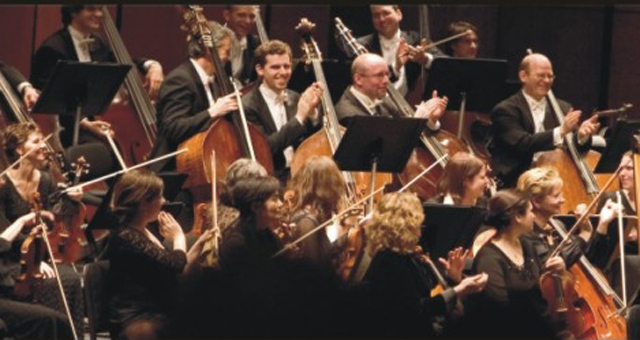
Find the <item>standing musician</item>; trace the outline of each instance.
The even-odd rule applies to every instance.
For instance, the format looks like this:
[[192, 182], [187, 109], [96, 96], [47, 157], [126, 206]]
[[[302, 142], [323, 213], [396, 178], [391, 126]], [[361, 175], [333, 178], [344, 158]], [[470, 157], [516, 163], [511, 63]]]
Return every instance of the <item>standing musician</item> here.
[[599, 126], [596, 115], [579, 124], [581, 111], [571, 109], [570, 105], [563, 101], [558, 101], [564, 117], [563, 122], [558, 122], [550, 104], [545, 97], [549, 92], [555, 78], [550, 60], [542, 54], [535, 53], [525, 57], [521, 62], [518, 75], [522, 85], [522, 90], [501, 102], [492, 110], [491, 117], [494, 131], [494, 135], [489, 147], [492, 157], [492, 168], [505, 187], [514, 187], [519, 176], [531, 166], [532, 161], [536, 161], [542, 151], [548, 151], [560, 146], [564, 143], [563, 137], [577, 128], [577, 134], [574, 134], [579, 149], [584, 150], [591, 146], [604, 145], [604, 140], [597, 136], [592, 137], [598, 130]]
[[[33, 57], [31, 71], [31, 80], [35, 87], [42, 90], [50, 79], [56, 64], [59, 60], [68, 60], [84, 62], [96, 61], [101, 62], [115, 62], [115, 57], [112, 51], [96, 33], [100, 28], [103, 14], [101, 6], [89, 5], [62, 5], [61, 10], [63, 28], [47, 38], [38, 49]], [[137, 63], [139, 70], [146, 74], [146, 78], [149, 95], [154, 99], [163, 80], [163, 70], [159, 62], [141, 58]], [[102, 129], [111, 127], [107, 122], [96, 120], [91, 117], [86, 117], [80, 123], [81, 132], [79, 136], [79, 142], [100, 140], [104, 136]], [[66, 147], [71, 145], [73, 132], [73, 116], [62, 116], [59, 121], [64, 130], [61, 134], [62, 144]]]
[[445, 53], [450, 56], [457, 58], [468, 58], [472, 59], [477, 58], [478, 48], [479, 45], [478, 30], [476, 26], [470, 23], [463, 21], [457, 21], [451, 23], [448, 27], [447, 32], [447, 36], [453, 36], [471, 30], [472, 33], [447, 42], [445, 46]]
[[[392, 100], [386, 94], [389, 81], [389, 72], [386, 61], [378, 55], [370, 53], [360, 55], [353, 61], [351, 69], [352, 85], [347, 88], [338, 102], [335, 108], [340, 124], [348, 126], [351, 116], [372, 116], [376, 115], [394, 117], [398, 110]], [[432, 98], [420, 104], [415, 113], [415, 118], [428, 118], [427, 127], [432, 130], [438, 130], [440, 126], [439, 119], [443, 114], [448, 102], [447, 97], [439, 98], [435, 90]]]
[[[185, 141], [194, 135], [207, 129], [214, 118], [220, 117], [239, 108], [234, 93], [219, 98], [219, 90], [214, 80], [215, 74], [215, 69], [207, 50], [199, 45], [197, 41], [193, 40], [188, 43], [188, 51], [189, 59], [168, 74], [160, 89], [157, 106], [158, 124], [158, 135], [150, 156], [152, 158], [158, 157], [176, 150], [179, 144]], [[210, 26], [219, 56], [223, 63], [229, 60], [230, 51], [235, 38], [232, 31], [210, 20]], [[171, 159], [155, 163], [150, 167], [155, 171], [176, 170], [175, 159]]]
[[[298, 238], [306, 234], [332, 217], [344, 208], [347, 191], [346, 183], [342, 174], [334, 161], [326, 156], [313, 156], [308, 158], [300, 169], [289, 183], [289, 188], [294, 194], [291, 220], [297, 227]], [[336, 239], [341, 232], [326, 228], [303, 240], [300, 244], [303, 258], [323, 269], [328, 270], [335, 267], [333, 263], [332, 241]], [[335, 235], [329, 236], [330, 232], [334, 231]]]
[[364, 279], [371, 287], [372, 295], [372, 318], [369, 322], [371, 334], [377, 337], [410, 337], [436, 335], [438, 326], [434, 319], [439, 316], [450, 316], [458, 301], [473, 293], [479, 292], [484, 289], [488, 279], [486, 274], [480, 274], [462, 279], [461, 273], [465, 257], [449, 257], [449, 260], [440, 259], [448, 269], [447, 275], [456, 285], [435, 296], [431, 296], [431, 291], [436, 285], [434, 277], [416, 257], [415, 248], [418, 244], [422, 224], [424, 217], [422, 206], [416, 195], [411, 193], [392, 193], [384, 196], [373, 213], [372, 221], [366, 226], [367, 250], [373, 258]]
[[417, 32], [413, 31], [401, 31], [400, 24], [404, 16], [398, 5], [370, 6], [372, 22], [376, 33], [370, 34], [357, 39], [359, 43], [372, 53], [382, 56], [389, 67], [390, 79], [401, 94], [405, 95], [413, 89], [423, 66], [429, 68], [433, 59], [444, 55], [438, 48], [433, 47], [424, 52], [420, 52], [413, 46], [422, 43], [426, 44], [426, 40], [421, 40]]
[[37, 100], [39, 96], [38, 92], [33, 86], [16, 68], [7, 64], [0, 60], [0, 72], [8, 81], [10, 86], [14, 89], [15, 93], [19, 95], [23, 100], [25, 107], [30, 110], [33, 106]]
[[530, 200], [519, 191], [511, 190], [497, 192], [490, 201], [487, 223], [496, 228], [497, 233], [474, 257], [474, 268], [476, 272], [488, 273], [488, 283], [483, 293], [466, 306], [469, 313], [468, 321], [475, 337], [489, 336], [493, 338], [517, 338], [525, 336], [529, 338], [553, 338], [555, 333], [550, 320], [544, 316], [547, 307], [538, 282], [543, 270], [561, 271], [565, 269], [564, 262], [560, 256], [551, 257], [543, 263], [529, 239], [521, 236], [532, 231], [535, 218]]
[[[48, 198], [57, 190], [55, 181], [50, 173], [38, 170], [46, 160], [46, 148], [41, 131], [32, 123], [20, 123], [8, 126], [3, 135], [3, 145], [5, 154], [10, 162], [14, 162], [21, 156], [30, 152], [19, 164], [17, 168], [10, 169], [3, 179], [5, 183], [0, 190], [0, 228], [6, 228], [22, 216], [28, 214], [31, 210], [30, 200], [36, 192], [40, 194], [44, 211], [50, 209], [52, 205]], [[83, 326], [84, 306], [82, 289], [79, 274], [68, 264], [60, 264], [58, 267], [60, 276], [78, 334], [82, 334]], [[40, 264], [40, 270], [45, 279], [36, 294], [42, 303], [57, 310], [64, 311], [54, 276], [54, 269], [43, 260]], [[6, 265], [10, 266], [10, 275], [18, 275], [20, 268], [20, 246], [24, 240], [25, 234], [21, 234], [14, 243], [18, 245], [7, 258]], [[79, 201], [82, 196], [82, 189], [67, 194], [72, 200]]]
[[258, 37], [250, 32], [255, 26], [256, 11], [255, 13], [255, 6], [247, 5], [226, 5], [223, 11], [223, 16], [227, 27], [233, 31], [238, 44], [234, 45], [234, 49], [230, 62], [225, 65], [225, 70], [227, 74], [232, 76], [244, 85], [257, 79], [257, 75], [253, 65], [255, 60], [254, 51], [260, 44]]
[[279, 40], [272, 40], [259, 46], [255, 51], [256, 71], [262, 78], [261, 84], [253, 89], [243, 97], [243, 104], [248, 121], [252, 122], [264, 132], [267, 137], [272, 154], [275, 171], [275, 175], [284, 183], [289, 176], [290, 172], [289, 166], [293, 157], [294, 150], [303, 140], [319, 128], [319, 118], [316, 109], [319, 104], [322, 93], [322, 89], [318, 83], [314, 83], [301, 94], [286, 88], [291, 76], [292, 54], [289, 45]]
[[[123, 175], [115, 185], [110, 208], [119, 221], [116, 231], [110, 235], [107, 257], [110, 262], [108, 277], [111, 334], [113, 339], [140, 339], [165, 338], [173, 333], [172, 325], [178, 305], [178, 277], [189, 262], [195, 261], [205, 242], [214, 234], [210, 231], [205, 232], [195, 243], [187, 255], [185, 236], [181, 227], [171, 214], [160, 210], [164, 202], [162, 180], [150, 171], [132, 170]], [[162, 244], [147, 228], [148, 224], [158, 219], [160, 234], [172, 243], [172, 250], [167, 250]]]
[[[29, 213], [18, 218], [0, 233], [0, 321], [4, 322], [7, 335], [16, 339], [47, 339], [66, 340], [72, 338], [72, 332], [66, 315], [60, 312], [42, 305], [18, 300], [13, 296], [15, 277], [14, 259], [15, 255], [11, 245], [18, 239], [24, 239], [24, 233], [30, 228], [34, 227], [36, 223], [35, 213]], [[42, 212], [42, 216], [49, 221], [53, 221], [53, 215], [48, 212]]]

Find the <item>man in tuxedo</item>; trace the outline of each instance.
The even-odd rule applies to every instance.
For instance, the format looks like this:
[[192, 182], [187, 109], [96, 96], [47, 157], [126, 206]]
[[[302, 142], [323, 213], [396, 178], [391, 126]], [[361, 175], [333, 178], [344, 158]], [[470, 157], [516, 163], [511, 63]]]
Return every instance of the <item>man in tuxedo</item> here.
[[279, 40], [272, 40], [259, 46], [256, 51], [256, 71], [263, 79], [260, 85], [248, 93], [243, 98], [243, 104], [248, 120], [260, 128], [267, 136], [273, 159], [276, 175], [283, 183], [289, 175], [289, 166], [293, 157], [294, 149], [308, 136], [319, 129], [319, 118], [316, 111], [323, 90], [318, 83], [311, 84], [301, 95], [295, 91], [287, 89], [287, 85], [291, 77], [292, 71], [292, 53], [289, 45]]
[[518, 76], [522, 84], [522, 90], [501, 102], [492, 110], [491, 117], [494, 133], [489, 149], [492, 155], [492, 167], [496, 176], [501, 180], [503, 187], [514, 187], [519, 176], [531, 167], [532, 161], [536, 161], [541, 152], [551, 150], [564, 144], [564, 137], [569, 133], [577, 129], [577, 133], [573, 135], [577, 147], [581, 150], [585, 150], [592, 146], [606, 143], [600, 136], [590, 137], [598, 131], [599, 126], [596, 115], [579, 124], [581, 111], [572, 109], [569, 103], [558, 99], [558, 103], [564, 117], [562, 121], [558, 120], [549, 101], [546, 97], [551, 88], [555, 77], [550, 59], [541, 54], [532, 54], [525, 57], [520, 64]]
[[239, 44], [234, 45], [230, 62], [225, 65], [226, 72], [245, 85], [252, 81], [256, 80], [257, 76], [254, 66], [254, 52], [260, 43], [259, 38], [251, 32], [255, 26], [255, 21], [256, 15], [255, 6], [243, 5], [227, 5], [223, 11], [223, 16], [229, 28], [235, 33], [235, 37]]
[[[63, 5], [61, 9], [62, 22], [64, 27], [47, 38], [37, 50], [32, 61], [31, 80], [35, 87], [41, 90], [45, 87], [51, 76], [56, 64], [60, 60], [67, 60], [85, 62], [97, 61], [102, 62], [116, 62], [115, 56], [108, 46], [96, 33], [101, 27], [103, 14], [100, 6], [90, 5]], [[154, 98], [163, 80], [163, 71], [159, 62], [147, 59], [139, 59], [136, 63], [141, 72], [145, 72], [149, 95]], [[87, 117], [80, 122], [81, 132], [79, 138], [80, 143], [99, 140], [103, 137], [103, 129], [111, 126], [106, 122]], [[69, 146], [72, 142], [74, 121], [73, 116], [60, 116], [60, 123], [64, 129], [61, 133], [62, 145]]]
[[[389, 69], [385, 60], [377, 54], [367, 53], [359, 56], [353, 61], [351, 69], [352, 79], [352, 85], [347, 88], [335, 108], [340, 124], [348, 126], [350, 119], [355, 116], [399, 116], [398, 108], [387, 94], [387, 87], [389, 83]], [[428, 118], [427, 127], [432, 130], [438, 130], [440, 126], [439, 119], [443, 114], [448, 102], [447, 97], [439, 98], [435, 90], [431, 99], [420, 104], [415, 112], [415, 118]]]
[[438, 48], [434, 47], [424, 52], [417, 49], [414, 45], [426, 44], [426, 40], [421, 40], [417, 32], [413, 31], [401, 31], [400, 24], [404, 16], [398, 5], [370, 5], [373, 24], [376, 32], [357, 39], [360, 44], [367, 48], [368, 52], [381, 55], [389, 66], [391, 80], [403, 96], [414, 88], [417, 79], [421, 72], [422, 67], [429, 68], [433, 59], [445, 55]]
[[[213, 118], [220, 117], [238, 109], [237, 102], [233, 93], [223, 97], [219, 97], [219, 90], [215, 84], [215, 68], [207, 49], [201, 47], [197, 42], [192, 40], [188, 46], [189, 59], [168, 74], [160, 89], [156, 109], [158, 120], [158, 134], [153, 148], [149, 157], [154, 158], [175, 151], [180, 144], [199, 132], [207, 131]], [[214, 22], [210, 22], [211, 29], [218, 54], [222, 63], [228, 62], [229, 58], [233, 31]], [[175, 170], [176, 166], [174, 157], [160, 162], [153, 163], [150, 168], [155, 171], [168, 171]]]
[[19, 97], [21, 97], [26, 108], [31, 109], [37, 100], [39, 96], [38, 92], [33, 86], [16, 68], [7, 64], [0, 60], [0, 72], [6, 79], [11, 87]]

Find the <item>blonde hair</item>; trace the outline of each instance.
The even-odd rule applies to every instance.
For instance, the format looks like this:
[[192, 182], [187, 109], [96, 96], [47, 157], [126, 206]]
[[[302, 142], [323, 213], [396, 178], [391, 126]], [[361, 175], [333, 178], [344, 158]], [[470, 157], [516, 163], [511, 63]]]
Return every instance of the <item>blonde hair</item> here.
[[419, 199], [414, 193], [395, 193], [386, 194], [378, 204], [376, 209], [373, 213], [372, 220], [365, 228], [365, 233], [367, 237], [368, 248], [368, 252], [373, 255], [380, 250], [388, 249], [396, 252], [405, 254], [413, 252], [419, 240], [420, 230], [424, 217], [423, 209]]
[[556, 186], [564, 184], [558, 173], [554, 168], [548, 167], [540, 167], [538, 168], [534, 168], [527, 171], [520, 176], [517, 183], [517, 189], [525, 193], [532, 198], [539, 198], [548, 195]]

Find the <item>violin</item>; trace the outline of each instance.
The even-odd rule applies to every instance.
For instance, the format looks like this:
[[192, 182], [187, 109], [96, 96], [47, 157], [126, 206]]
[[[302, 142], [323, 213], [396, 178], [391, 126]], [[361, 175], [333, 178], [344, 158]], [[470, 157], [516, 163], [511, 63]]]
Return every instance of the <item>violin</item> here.
[[[58, 203], [54, 208], [55, 218], [55, 225], [52, 231], [49, 235], [49, 240], [52, 244], [53, 258], [57, 263], [73, 263], [81, 259], [83, 247], [81, 243], [82, 231], [81, 227], [84, 222], [86, 214], [86, 206], [81, 202], [75, 202], [69, 199], [66, 195], [62, 195]], [[77, 185], [81, 176], [87, 173], [89, 165], [82, 155], [72, 166], [74, 168], [71, 181], [66, 186], [73, 186]]]
[[[293, 213], [294, 203], [294, 199], [296, 194], [293, 190], [289, 190], [284, 193], [283, 197], [284, 203], [282, 207], [281, 216], [282, 216], [280, 225], [276, 227], [273, 231], [274, 234], [282, 246], [291, 243], [295, 238], [297, 234], [297, 228], [295, 224], [291, 222]], [[302, 248], [295, 244], [287, 253], [288, 258], [301, 258], [303, 254]]]
[[41, 217], [41, 211], [42, 205], [40, 201], [40, 194], [36, 191], [31, 200], [31, 210], [35, 213], [36, 219], [36, 225], [31, 232], [23, 242], [21, 246], [20, 255], [20, 264], [21, 268], [20, 273], [15, 281], [14, 290], [14, 295], [21, 300], [30, 300], [36, 302], [40, 299], [35, 293], [39, 291], [37, 287], [41, 285], [44, 277], [40, 270], [40, 264], [44, 259], [46, 252], [42, 239], [42, 228], [47, 228]]

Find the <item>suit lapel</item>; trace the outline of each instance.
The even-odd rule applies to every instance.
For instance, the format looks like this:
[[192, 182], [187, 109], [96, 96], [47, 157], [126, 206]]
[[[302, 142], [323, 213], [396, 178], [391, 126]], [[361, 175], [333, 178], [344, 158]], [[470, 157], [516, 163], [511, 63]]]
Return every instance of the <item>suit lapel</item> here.
[[80, 61], [79, 60], [73, 41], [69, 32], [68, 29], [62, 29], [61, 31], [61, 35], [63, 39], [64, 43], [64, 47], [66, 51], [68, 51], [70, 59], [76, 61]]
[[260, 120], [265, 123], [265, 131], [267, 135], [276, 132], [277, 130], [274, 120], [267, 104], [262, 94], [259, 90], [259, 87], [256, 87], [254, 91], [255, 91], [254, 95], [254, 99], [256, 102], [257, 113], [260, 115]]
[[[186, 65], [187, 72], [189, 73], [191, 78], [195, 80], [195, 83], [197, 92], [197, 96], [196, 100], [197, 100], [196, 106], [204, 107], [203, 109], [208, 107], [208, 99], [204, 85], [201, 80], [195, 68], [192, 64], [190, 60], [187, 60]], [[196, 110], [199, 111], [201, 110]]]

